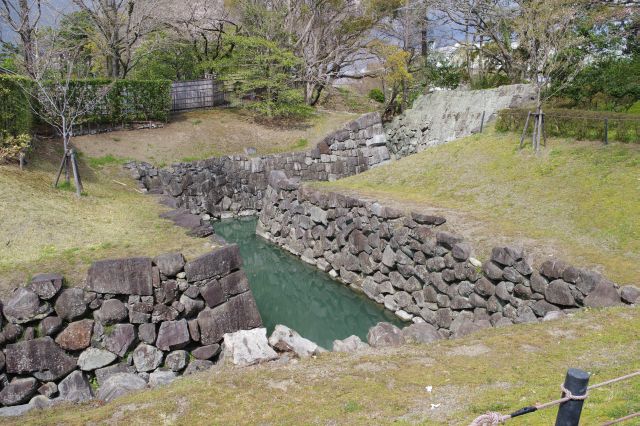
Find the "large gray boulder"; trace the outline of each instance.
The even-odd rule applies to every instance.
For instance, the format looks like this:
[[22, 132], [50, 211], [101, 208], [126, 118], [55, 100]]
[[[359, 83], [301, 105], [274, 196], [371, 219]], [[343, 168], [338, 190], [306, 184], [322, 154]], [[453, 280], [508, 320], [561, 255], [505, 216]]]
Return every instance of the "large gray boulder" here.
[[234, 365], [245, 366], [252, 365], [276, 359], [278, 354], [269, 346], [266, 334], [266, 328], [259, 328], [250, 330], [243, 330], [231, 333], [224, 334], [224, 341], [225, 359], [229, 358]]
[[49, 300], [56, 296], [62, 287], [63, 281], [63, 276], [60, 274], [40, 274], [33, 276], [29, 287], [43, 300]]
[[129, 314], [128, 310], [124, 303], [117, 299], [110, 299], [103, 302], [100, 308], [94, 312], [94, 318], [102, 324], [105, 325], [110, 325], [125, 321], [128, 318]]
[[90, 371], [102, 368], [114, 362], [118, 358], [115, 354], [106, 350], [95, 348], [88, 348], [80, 354], [77, 363], [81, 370], [86, 371]]
[[85, 300], [85, 293], [82, 289], [76, 288], [70, 288], [62, 291], [57, 299], [54, 307], [57, 314], [61, 319], [70, 322], [80, 318], [86, 313], [88, 304]]
[[163, 352], [157, 348], [153, 346], [142, 343], [140, 343], [133, 352], [133, 359], [137, 372], [148, 372], [154, 370], [159, 367], [163, 359]]
[[80, 371], [75, 371], [72, 373], [59, 383], [58, 388], [61, 400], [73, 402], [81, 402], [89, 400], [93, 398], [92, 391], [87, 377]]
[[200, 340], [203, 345], [207, 345], [218, 343], [223, 337], [224, 333], [232, 333], [240, 330], [253, 329], [262, 325], [262, 321], [255, 301], [251, 292], [247, 292], [232, 298], [226, 303], [212, 309], [208, 308], [203, 311], [197, 316], [200, 333]]
[[69, 355], [61, 348], [49, 337], [44, 337], [27, 341], [23, 341], [13, 344], [7, 345], [5, 350], [6, 360], [6, 372], [12, 374], [32, 374], [42, 381], [55, 381], [64, 377], [76, 368], [77, 359]]
[[402, 335], [406, 341], [410, 342], [421, 343], [430, 343], [442, 339], [442, 335], [439, 332], [433, 325], [426, 323], [417, 323], [406, 327], [402, 329]]
[[51, 306], [47, 303], [41, 303], [40, 299], [34, 291], [22, 287], [14, 290], [9, 299], [4, 303], [3, 312], [6, 319], [10, 322], [16, 324], [21, 324], [36, 320], [43, 319], [51, 313]]
[[160, 350], [169, 351], [185, 347], [190, 341], [190, 337], [187, 322], [184, 318], [178, 321], [167, 321], [161, 323], [156, 341], [156, 345]]
[[303, 337], [295, 331], [283, 325], [276, 325], [275, 330], [269, 338], [268, 341], [272, 347], [281, 352], [292, 352], [302, 358], [318, 354], [322, 351], [319, 346], [313, 342]]
[[184, 268], [186, 273], [186, 277], [189, 282], [193, 282], [205, 280], [216, 277], [224, 276], [232, 271], [241, 267], [242, 261], [240, 255], [238, 245], [229, 245], [202, 256], [187, 263]]
[[103, 344], [105, 349], [121, 357], [123, 357], [135, 341], [136, 337], [135, 325], [130, 324], [117, 324], [106, 330], [103, 339]]
[[621, 297], [624, 302], [630, 304], [635, 304], [640, 297], [640, 288], [635, 286], [629, 285], [621, 288]]
[[185, 259], [181, 253], [168, 253], [166, 254], [160, 255], [155, 258], [154, 261], [160, 272], [167, 277], [174, 277], [183, 270], [185, 263]]
[[105, 402], [109, 402], [117, 398], [138, 390], [144, 389], [147, 385], [146, 381], [137, 375], [130, 373], [119, 373], [113, 375], [106, 380], [98, 390], [97, 398]]
[[123, 373], [130, 373], [135, 374], [135, 367], [124, 363], [120, 363], [118, 364], [112, 365], [102, 368], [95, 370], [95, 376], [97, 380], [99, 386], [102, 386], [107, 379], [112, 376], [116, 374]]
[[602, 279], [588, 295], [584, 298], [584, 305], [588, 307], [607, 307], [616, 306], [621, 304], [621, 299], [620, 295], [612, 282]]
[[152, 276], [152, 262], [150, 258], [130, 258], [126, 259], [106, 260], [93, 263], [89, 270], [87, 278], [87, 285], [89, 289], [97, 293], [112, 294], [137, 295], [148, 296], [153, 295]]
[[179, 350], [169, 353], [166, 357], [165, 362], [165, 366], [175, 372], [183, 370], [186, 366], [188, 361], [188, 357], [189, 357], [187, 352], [183, 350]]
[[375, 347], [386, 347], [399, 346], [405, 344], [405, 339], [400, 329], [392, 324], [384, 322], [380, 322], [375, 326], [370, 328], [367, 335], [367, 339], [370, 346]]
[[11, 406], [25, 403], [35, 394], [38, 387], [38, 383], [36, 379], [29, 377], [30, 378], [15, 379], [6, 386], [0, 392], [0, 405]]
[[341, 340], [334, 340], [332, 350], [335, 352], [356, 352], [365, 349], [369, 348], [369, 345], [363, 342], [358, 336], [353, 335]]
[[156, 370], [150, 374], [148, 383], [151, 388], [161, 386], [167, 385], [174, 381], [178, 377], [176, 373], [170, 370]]
[[571, 307], [576, 305], [575, 300], [568, 283], [562, 280], [558, 279], [549, 283], [545, 291], [545, 299], [549, 302], [553, 304], [562, 306]]

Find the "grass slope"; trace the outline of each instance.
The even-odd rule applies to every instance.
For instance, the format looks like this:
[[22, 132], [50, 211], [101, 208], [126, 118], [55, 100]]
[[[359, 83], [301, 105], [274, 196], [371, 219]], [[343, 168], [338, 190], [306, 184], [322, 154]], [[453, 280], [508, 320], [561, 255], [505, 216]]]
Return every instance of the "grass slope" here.
[[135, 186], [118, 161], [92, 162], [81, 165], [86, 195], [77, 200], [73, 189], [53, 189], [52, 183], [61, 153], [56, 151], [57, 142], [43, 142], [24, 172], [13, 166], [0, 164], [0, 294], [5, 295], [11, 288], [25, 284], [30, 275], [40, 272], [62, 272], [72, 285], [79, 284], [91, 262], [105, 258], [135, 256], [152, 256], [164, 252], [178, 250], [192, 256], [206, 250], [203, 240], [186, 237], [184, 230], [157, 216], [162, 210], [155, 198], [136, 192]]
[[[126, 396], [104, 406], [94, 403], [72, 407], [64, 406], [30, 414], [25, 418], [4, 420], [6, 425], [75, 424], [168, 424], [185, 425], [220, 424], [469, 424], [472, 419], [489, 410], [507, 413], [537, 402], [546, 402], [560, 397], [559, 387], [569, 366], [581, 368], [591, 372], [593, 384], [640, 369], [640, 341], [638, 337], [640, 310], [632, 308], [617, 308], [609, 310], [581, 312], [568, 320], [485, 330], [465, 338], [393, 349], [373, 350], [357, 354], [328, 354], [284, 366], [266, 365], [243, 369], [224, 368], [181, 379], [169, 386]], [[592, 391], [583, 411], [582, 424], [596, 424], [640, 410], [640, 378]], [[549, 409], [512, 420], [510, 425], [529, 425], [552, 424], [557, 410]], [[427, 392], [426, 386], [433, 386], [432, 392]]]
[[519, 137], [513, 133], [497, 133], [490, 128], [485, 134], [477, 135], [432, 148], [401, 160], [337, 182], [317, 185], [324, 188], [367, 195], [386, 201], [400, 202], [415, 209], [440, 211], [449, 219], [453, 230], [461, 233], [475, 242], [481, 256], [486, 256], [489, 248], [500, 243], [521, 243], [540, 260], [549, 255], [555, 254], [579, 266], [592, 266], [621, 283], [638, 283], [640, 279], [640, 147], [636, 145], [612, 144], [605, 146], [596, 143], [551, 139], [538, 157], [528, 149], [518, 150]]
[[161, 165], [166, 165], [179, 161], [192, 161], [217, 156], [244, 153], [244, 148], [254, 147], [259, 155], [300, 150], [309, 148], [329, 133], [357, 117], [354, 113], [320, 112], [310, 119], [304, 122], [279, 126], [269, 126], [255, 122], [252, 116], [240, 110], [228, 109], [213, 109], [189, 112], [175, 116], [164, 128], [139, 131], [121, 131], [81, 137], [75, 139], [76, 146], [88, 157], [99, 159], [112, 157], [117, 158], [129, 158]]

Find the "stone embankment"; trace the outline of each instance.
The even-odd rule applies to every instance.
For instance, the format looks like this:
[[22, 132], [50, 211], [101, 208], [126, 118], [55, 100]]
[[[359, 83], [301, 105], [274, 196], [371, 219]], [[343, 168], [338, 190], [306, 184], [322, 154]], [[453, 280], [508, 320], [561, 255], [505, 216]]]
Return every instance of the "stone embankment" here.
[[140, 181], [142, 188], [151, 192], [165, 194], [174, 199], [174, 205], [198, 214], [206, 213], [216, 218], [240, 215], [252, 215], [261, 209], [264, 193], [267, 189], [269, 172], [282, 169], [289, 177], [296, 177], [306, 181], [331, 181], [360, 173], [388, 161], [390, 157], [386, 142], [386, 138], [379, 113], [369, 113], [349, 123], [342, 129], [328, 135], [309, 152], [288, 153], [259, 157], [227, 156], [189, 163], [174, 164], [170, 169], [157, 169], [146, 163], [130, 163], [126, 165], [132, 172], [134, 178]]
[[126, 391], [169, 382], [179, 375], [192, 373], [212, 367], [219, 357], [224, 334], [261, 327], [262, 321], [245, 275], [241, 268], [242, 263], [237, 246], [231, 245], [213, 251], [189, 262], [179, 253], [164, 254], [155, 258], [136, 258], [100, 261], [93, 264], [88, 273], [85, 288], [65, 288], [61, 274], [37, 274], [27, 287], [17, 288], [1, 306], [0, 325], [4, 325], [0, 334], [0, 407], [23, 405], [18, 408], [0, 409], [0, 414], [17, 414], [35, 406], [46, 406], [58, 401], [82, 401], [97, 397], [104, 400], [110, 400]]
[[351, 197], [309, 189], [279, 172], [273, 172], [258, 225], [258, 234], [365, 294], [404, 320], [430, 324], [445, 336], [461, 336], [481, 328], [531, 322], [563, 315], [563, 311], [586, 307], [600, 307], [636, 303], [640, 290], [632, 286], [620, 288], [597, 273], [573, 267], [558, 260], [547, 260], [536, 270], [522, 249], [517, 247], [497, 247], [492, 250], [491, 258], [483, 263], [474, 258], [471, 245], [458, 236], [441, 230], [446, 218], [415, 213], [407, 215], [399, 210]]
[[493, 89], [469, 91], [463, 90], [434, 92], [420, 97], [416, 100], [412, 108], [396, 118], [386, 128], [388, 146], [393, 155], [397, 157], [402, 157], [419, 152], [429, 147], [444, 143], [479, 132], [483, 116], [485, 125], [489, 121], [494, 119], [499, 111], [506, 108], [522, 107], [532, 102], [535, 93], [533, 87], [529, 85], [520, 84], [504, 86]]

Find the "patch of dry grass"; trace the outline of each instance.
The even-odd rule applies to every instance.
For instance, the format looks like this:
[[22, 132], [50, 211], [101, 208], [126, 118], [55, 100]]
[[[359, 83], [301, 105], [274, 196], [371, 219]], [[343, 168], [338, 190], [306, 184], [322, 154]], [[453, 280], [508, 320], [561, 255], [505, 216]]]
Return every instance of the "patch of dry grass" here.
[[[65, 406], [31, 414], [24, 418], [7, 420], [6, 424], [34, 425], [41, 424], [165, 424], [188, 425], [221, 424], [350, 424], [469, 424], [472, 419], [489, 410], [508, 413], [537, 402], [545, 402], [560, 397], [559, 387], [568, 367], [582, 368], [592, 373], [591, 384], [640, 369], [640, 343], [637, 332], [640, 322], [640, 310], [632, 308], [617, 309], [582, 312], [565, 321], [484, 330], [465, 338], [393, 349], [367, 351], [359, 354], [327, 354], [284, 366], [266, 365], [243, 369], [224, 368], [181, 379], [168, 386], [124, 397], [104, 406], [92, 403], [79, 406]], [[640, 380], [636, 379], [593, 391], [585, 404], [582, 420], [583, 424], [596, 424], [640, 410]], [[510, 425], [552, 424], [557, 410], [549, 409], [511, 420]], [[426, 386], [433, 386], [432, 392], [426, 391]]]
[[39, 272], [63, 272], [71, 285], [79, 284], [91, 262], [104, 258], [136, 256], [152, 256], [168, 251], [179, 250], [190, 256], [206, 251], [205, 241], [187, 237], [184, 231], [158, 216], [163, 209], [154, 197], [143, 195], [135, 190], [135, 184], [122, 169], [121, 164], [109, 164], [91, 169], [86, 163], [81, 165], [86, 195], [77, 200], [73, 190], [54, 189], [52, 183], [60, 153], [56, 149], [57, 142], [42, 142], [25, 172], [14, 166], [2, 165], [0, 171], [0, 294], [4, 295], [13, 287], [24, 285], [30, 276]]
[[491, 247], [500, 244], [523, 244], [540, 262], [550, 255], [556, 255], [578, 266], [592, 267], [623, 284], [627, 283], [638, 284], [640, 280], [640, 146], [614, 143], [607, 146], [595, 143], [552, 139], [539, 157], [528, 149], [518, 150], [519, 136], [512, 133], [500, 134], [489, 128], [486, 133], [432, 148], [401, 160], [337, 182], [315, 185], [322, 188], [365, 195], [413, 209], [441, 213], [448, 219], [450, 228], [473, 241], [481, 256], [486, 257]]
[[87, 157], [100, 158], [111, 156], [118, 158], [127, 158], [150, 162], [157, 165], [166, 165], [180, 161], [191, 161], [217, 156], [244, 153], [244, 148], [254, 147], [259, 155], [300, 150], [313, 146], [329, 133], [357, 117], [355, 114], [334, 112], [320, 112], [307, 121], [279, 126], [256, 123], [252, 116], [240, 110], [230, 109], [214, 109], [183, 113], [173, 118], [164, 128], [135, 131], [121, 131], [81, 137], [75, 139], [75, 144]]

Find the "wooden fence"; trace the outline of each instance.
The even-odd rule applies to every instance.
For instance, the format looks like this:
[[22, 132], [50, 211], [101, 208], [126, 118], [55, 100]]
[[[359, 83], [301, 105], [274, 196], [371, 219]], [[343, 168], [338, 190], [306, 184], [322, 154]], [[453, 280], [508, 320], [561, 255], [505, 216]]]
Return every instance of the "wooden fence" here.
[[181, 81], [172, 83], [171, 95], [172, 99], [172, 112], [211, 107], [222, 105], [227, 103], [226, 93], [223, 84], [212, 79], [201, 79], [203, 80]]

